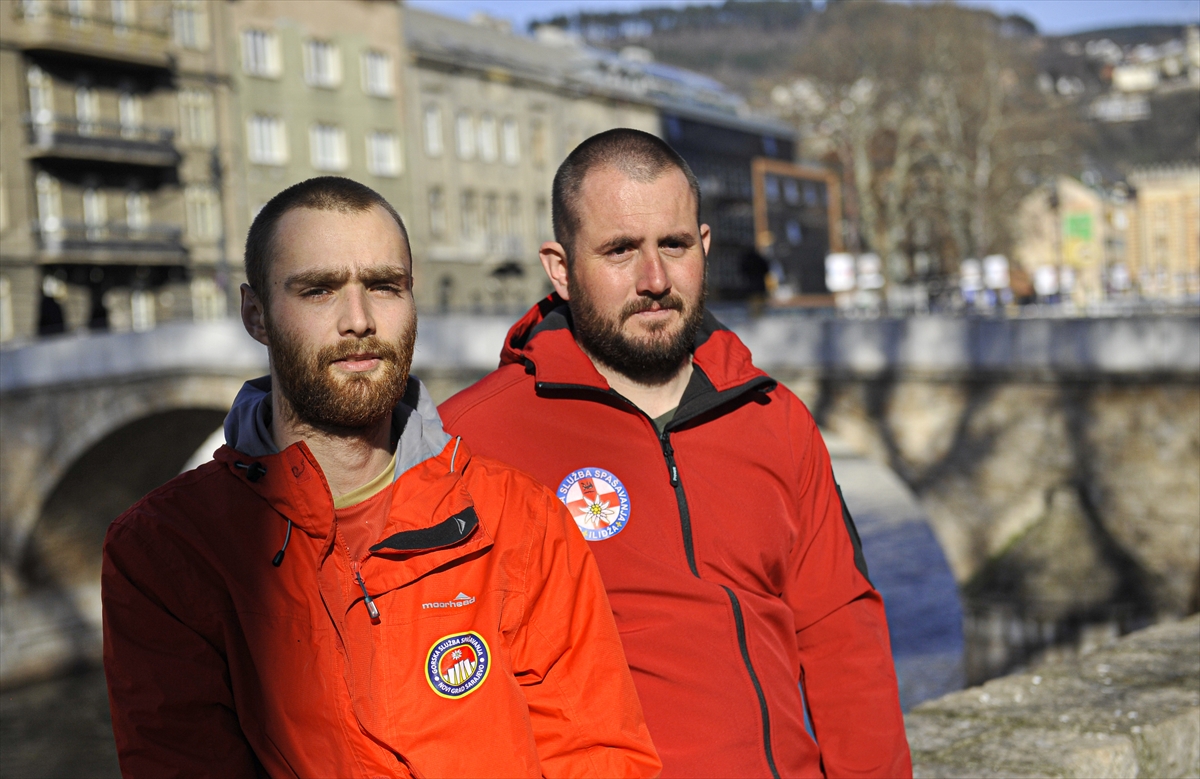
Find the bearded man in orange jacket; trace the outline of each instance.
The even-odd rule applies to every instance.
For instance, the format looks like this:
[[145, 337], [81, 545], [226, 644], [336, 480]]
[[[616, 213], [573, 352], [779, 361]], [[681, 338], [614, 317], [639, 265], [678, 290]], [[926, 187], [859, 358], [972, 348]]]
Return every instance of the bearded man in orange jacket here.
[[659, 770], [594, 560], [560, 501], [533, 479], [485, 457], [445, 434], [425, 388], [408, 374], [416, 332], [411, 256], [402, 220], [378, 193], [347, 179], [324, 177], [290, 187], [261, 209], [248, 235], [241, 316], [250, 335], [269, 347], [272, 375], [246, 384], [225, 423], [227, 441], [212, 461], [151, 493], [114, 522], [105, 541], [103, 569], [104, 659], [118, 753], [125, 776], [596, 776], [653, 776]]
[[[747, 347], [704, 310], [708, 226], [699, 223], [700, 189], [686, 163], [659, 138], [620, 128], [592, 137], [571, 152], [553, 180], [554, 241], [542, 245], [540, 258], [555, 290], [511, 329], [497, 371], [441, 405], [447, 427], [481, 452], [509, 461], [557, 491], [594, 550], [666, 777], [899, 776], [912, 775], [882, 599], [869, 581], [858, 537], [833, 478], [829, 456], [810, 413], [794, 395], [753, 365]], [[816, 742], [806, 733], [801, 687], [808, 701]]]

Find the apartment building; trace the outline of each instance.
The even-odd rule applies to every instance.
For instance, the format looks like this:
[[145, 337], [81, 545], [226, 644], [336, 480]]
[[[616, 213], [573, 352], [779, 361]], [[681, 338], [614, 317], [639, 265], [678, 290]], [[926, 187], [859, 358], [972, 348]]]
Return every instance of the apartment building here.
[[413, 244], [418, 305], [427, 310], [511, 311], [527, 306], [548, 290], [538, 259], [539, 244], [552, 238], [549, 201], [553, 176], [562, 159], [585, 137], [621, 125], [659, 134], [657, 110], [626, 85], [588, 83], [581, 76], [594, 62], [585, 50], [564, 37], [532, 39], [512, 34], [503, 23], [479, 16], [472, 24], [410, 8], [405, 10], [405, 34], [411, 60], [405, 70], [412, 200], [409, 228]]
[[320, 175], [344, 175], [378, 190], [407, 220], [408, 210], [401, 68], [405, 57], [399, 0], [340, 0], [336, 2], [293, 2], [289, 0], [241, 0], [228, 3], [230, 45], [235, 57], [232, 75], [237, 131], [233, 134], [231, 152], [240, 172], [233, 195], [231, 228], [243, 241], [253, 217], [270, 198], [289, 185]]
[[0, 5], [0, 243], [0, 340], [81, 329], [146, 329], [167, 318], [223, 316], [229, 251], [224, 243], [223, 173], [230, 161], [219, 153], [228, 104], [227, 71], [219, 34], [225, 5], [189, 0], [1, 0]]
[[1136, 279], [1143, 297], [1200, 299], [1200, 167], [1193, 163], [1143, 168], [1130, 172], [1129, 182], [1136, 190], [1136, 206], [1131, 213], [1133, 235], [1128, 248], [1130, 273]]

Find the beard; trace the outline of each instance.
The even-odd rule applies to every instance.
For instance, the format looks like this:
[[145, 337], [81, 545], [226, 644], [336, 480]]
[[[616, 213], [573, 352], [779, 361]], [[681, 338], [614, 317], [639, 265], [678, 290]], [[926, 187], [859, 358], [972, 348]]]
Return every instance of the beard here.
[[[575, 336], [585, 352], [609, 368], [642, 385], [655, 386], [665, 384], [676, 376], [690, 355], [703, 317], [707, 288], [706, 277], [698, 299], [690, 304], [673, 292], [659, 298], [644, 296], [626, 303], [615, 317], [608, 317], [599, 310], [583, 286], [574, 284], [571, 276], [568, 280], [569, 307], [572, 315]], [[637, 337], [627, 334], [622, 327], [631, 317], [655, 307], [678, 311], [682, 319], [672, 333], [668, 322], [654, 323], [646, 336]]]
[[[279, 389], [296, 420], [318, 429], [362, 429], [390, 415], [406, 389], [416, 337], [416, 322], [403, 333], [398, 343], [390, 344], [374, 336], [341, 342], [315, 350], [305, 348], [298, 339], [272, 327], [268, 319], [267, 329], [271, 347], [271, 360]], [[332, 367], [334, 361], [365, 352], [372, 353], [380, 359], [380, 365], [368, 373], [337, 376]]]

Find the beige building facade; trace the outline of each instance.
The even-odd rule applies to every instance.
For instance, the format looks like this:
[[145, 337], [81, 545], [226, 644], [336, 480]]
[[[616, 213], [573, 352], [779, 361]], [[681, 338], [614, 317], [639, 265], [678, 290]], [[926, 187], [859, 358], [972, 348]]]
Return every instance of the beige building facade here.
[[345, 176], [364, 183], [382, 194], [405, 217], [408, 209], [401, 68], [405, 58], [400, 3], [395, 0], [341, 0], [337, 2], [293, 2], [289, 0], [242, 0], [228, 3], [230, 52], [235, 115], [231, 154], [240, 172], [233, 195], [231, 229], [243, 242], [254, 215], [273, 196], [290, 185], [320, 175]]
[[1135, 229], [1129, 247], [1131, 273], [1137, 280], [1144, 297], [1172, 299], [1200, 297], [1200, 166], [1193, 164], [1140, 169], [1129, 175], [1129, 181], [1136, 189], [1136, 207], [1130, 215]]
[[0, 225], [0, 341], [87, 328], [146, 329], [165, 319], [219, 316], [226, 310], [221, 282], [229, 263], [223, 207], [226, 183], [220, 170], [230, 162], [221, 153], [228, 106], [227, 65], [221, 40], [225, 4], [183, 0], [1, 0], [0, 5]]
[[411, 196], [408, 224], [413, 245], [418, 305], [428, 311], [516, 312], [549, 291], [537, 256], [541, 242], [552, 239], [550, 200], [552, 179], [559, 164], [578, 143], [593, 134], [615, 127], [631, 127], [660, 135], [660, 121], [655, 107], [640, 99], [632, 85], [615, 80], [609, 85], [584, 80], [595, 62], [567, 38], [527, 38], [514, 35], [504, 26], [486, 18], [470, 24], [409, 8], [405, 12], [405, 31], [410, 55], [405, 73]]
[[1059, 177], [1054, 186], [1034, 192], [1021, 203], [1017, 216], [1019, 238], [1015, 257], [1032, 276], [1043, 297], [1055, 295], [1081, 306], [1111, 299], [1137, 299], [1171, 301], [1196, 300], [1200, 295], [1200, 166], [1169, 166], [1132, 172], [1125, 183], [1106, 189], [1091, 187], [1068, 177]]

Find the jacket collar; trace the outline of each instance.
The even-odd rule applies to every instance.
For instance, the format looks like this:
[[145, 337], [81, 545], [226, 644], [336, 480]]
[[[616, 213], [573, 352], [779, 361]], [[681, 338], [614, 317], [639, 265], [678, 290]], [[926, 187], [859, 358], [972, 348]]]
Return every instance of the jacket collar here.
[[[226, 418], [225, 429], [227, 443], [216, 456], [275, 508], [312, 536], [322, 536], [328, 532], [333, 519], [332, 494], [318, 463], [305, 443], [300, 441], [279, 452], [270, 433], [271, 403], [271, 384], [269, 375], [245, 383]], [[455, 472], [454, 482], [470, 455], [464, 450], [455, 457], [450, 436], [444, 432], [436, 407], [424, 384], [414, 377], [410, 377], [405, 393], [393, 411], [392, 424], [397, 440], [397, 457], [393, 483], [405, 474], [415, 473], [428, 462], [436, 473]], [[430, 462], [444, 455], [445, 464]]]
[[[397, 439], [398, 454], [394, 479], [422, 462], [439, 454], [451, 437], [444, 431], [436, 407], [427, 389], [418, 378], [410, 376], [404, 394], [393, 410], [392, 423], [393, 432]], [[250, 458], [260, 458], [280, 453], [270, 433], [271, 407], [271, 378], [264, 376], [245, 383], [239, 392], [224, 423], [226, 442], [231, 448]]]
[[[540, 387], [587, 388], [610, 392], [608, 384], [575, 341], [569, 306], [556, 294], [552, 294], [531, 308], [510, 330], [501, 353], [501, 365], [523, 362]], [[774, 382], [762, 371], [753, 365], [750, 352], [737, 336], [706, 310], [693, 347], [693, 363], [702, 375], [702, 380], [691, 382], [681, 402], [681, 411], [689, 396], [706, 390], [722, 394], [750, 386], [761, 387], [764, 379], [773, 386]]]
[[[410, 468], [393, 485], [388, 517], [379, 541], [371, 547], [371, 555], [362, 561], [362, 572], [371, 582], [372, 592], [382, 592], [404, 585], [453, 560], [487, 548], [494, 543], [491, 533], [475, 512], [474, 502], [461, 475], [473, 456], [461, 439], [453, 439], [437, 454]], [[301, 440], [280, 452], [252, 459], [225, 445], [214, 456], [265, 502], [309, 537], [326, 539], [325, 550], [331, 548], [334, 517], [332, 497], [323, 473], [306, 444]]]

